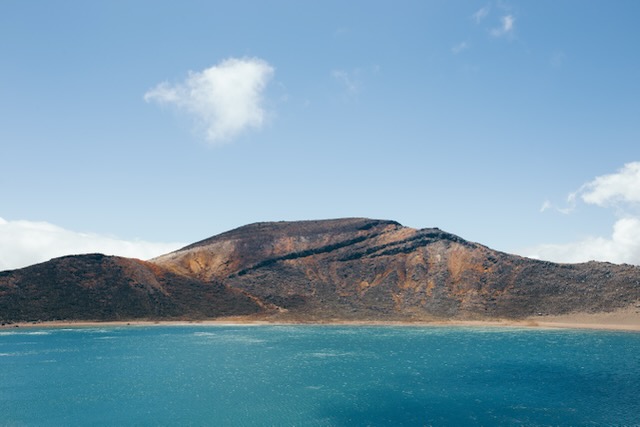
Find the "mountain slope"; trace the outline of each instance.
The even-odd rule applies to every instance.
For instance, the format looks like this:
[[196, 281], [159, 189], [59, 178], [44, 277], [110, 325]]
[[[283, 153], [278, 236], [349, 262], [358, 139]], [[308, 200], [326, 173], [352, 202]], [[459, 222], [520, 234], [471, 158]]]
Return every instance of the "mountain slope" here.
[[0, 272], [0, 319], [4, 322], [47, 320], [116, 320], [184, 318], [190, 319], [209, 318], [228, 315], [245, 315], [265, 312], [265, 307], [253, 298], [240, 291], [215, 282], [207, 283], [168, 271], [156, 265], [138, 260], [94, 254], [56, 258], [47, 262], [17, 270]]

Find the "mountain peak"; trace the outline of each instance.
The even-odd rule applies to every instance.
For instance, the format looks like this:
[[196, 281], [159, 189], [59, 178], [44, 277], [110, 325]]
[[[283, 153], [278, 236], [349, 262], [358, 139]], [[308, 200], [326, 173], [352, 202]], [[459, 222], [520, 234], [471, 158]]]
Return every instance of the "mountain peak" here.
[[298, 236], [311, 236], [330, 233], [338, 234], [348, 232], [354, 232], [367, 230], [384, 227], [390, 227], [403, 228], [401, 224], [395, 221], [364, 218], [340, 218], [338, 219], [292, 221], [260, 222], [245, 225], [222, 233], [189, 245], [176, 251], [177, 252], [207, 245], [223, 240], [259, 239], [264, 238], [272, 238]]

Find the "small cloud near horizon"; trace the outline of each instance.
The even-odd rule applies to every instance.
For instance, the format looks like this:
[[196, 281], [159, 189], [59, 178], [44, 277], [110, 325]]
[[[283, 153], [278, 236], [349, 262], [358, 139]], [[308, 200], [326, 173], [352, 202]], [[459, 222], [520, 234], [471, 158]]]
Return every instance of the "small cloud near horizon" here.
[[632, 162], [626, 164], [615, 173], [599, 176], [581, 186], [577, 191], [570, 193], [567, 197], [567, 208], [556, 208], [550, 201], [545, 200], [539, 212], [543, 212], [552, 209], [564, 214], [569, 214], [573, 212], [578, 201], [604, 208], [614, 208], [614, 213], [619, 217], [613, 224], [611, 236], [607, 237], [590, 236], [579, 241], [561, 244], [543, 244], [523, 250], [521, 255], [557, 262], [584, 262], [592, 260], [640, 265], [640, 217], [637, 210], [640, 206], [640, 162]]
[[605, 237], [590, 236], [578, 241], [561, 244], [542, 244], [520, 251], [521, 255], [537, 259], [563, 263], [576, 263], [592, 261], [604, 261], [619, 264], [623, 263], [640, 265], [640, 218], [627, 217], [617, 220], [613, 226], [611, 236]]
[[274, 73], [274, 68], [264, 60], [256, 58], [230, 58], [199, 72], [190, 71], [183, 82], [175, 84], [164, 82], [159, 84], [145, 93], [144, 100], [162, 105], [169, 104], [192, 116], [203, 131], [205, 139], [213, 145], [220, 145], [229, 142], [247, 129], [260, 129], [266, 120], [266, 112], [263, 106], [263, 93]]
[[47, 222], [42, 222], [21, 220], [9, 221], [0, 218], [0, 271], [21, 268], [62, 256], [92, 253], [100, 253], [141, 259], [146, 260], [178, 249], [186, 245], [182, 243], [162, 243], [137, 240], [125, 240], [97, 234], [77, 232], [65, 229]]

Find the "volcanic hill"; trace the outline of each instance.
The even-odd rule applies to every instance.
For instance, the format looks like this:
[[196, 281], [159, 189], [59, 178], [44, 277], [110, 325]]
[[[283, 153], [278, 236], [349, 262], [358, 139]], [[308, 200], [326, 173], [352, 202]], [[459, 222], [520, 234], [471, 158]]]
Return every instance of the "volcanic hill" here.
[[201, 319], [235, 315], [246, 315], [265, 312], [264, 304], [243, 292], [215, 282], [207, 283], [171, 272], [157, 265], [139, 260], [95, 254], [62, 257], [17, 270], [0, 272], [0, 320], [4, 322], [68, 320], [87, 320], [106, 321], [144, 319]]
[[417, 229], [405, 227], [393, 221], [351, 218], [315, 221], [256, 223], [223, 233], [147, 262], [97, 255], [65, 257], [22, 269], [0, 273], [0, 320], [11, 321], [62, 319], [110, 320], [115, 319], [193, 319], [249, 315], [255, 318], [298, 321], [355, 320], [519, 319], [534, 315], [557, 315], [577, 312], [596, 313], [637, 306], [640, 302], [640, 267], [596, 262], [577, 264], [557, 264], [501, 253], [435, 228]]

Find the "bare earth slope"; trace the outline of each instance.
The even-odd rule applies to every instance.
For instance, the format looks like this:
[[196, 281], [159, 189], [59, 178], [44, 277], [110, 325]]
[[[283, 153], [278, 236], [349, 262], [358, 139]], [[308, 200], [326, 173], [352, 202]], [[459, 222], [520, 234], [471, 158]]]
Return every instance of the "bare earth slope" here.
[[475, 319], [499, 318], [518, 319], [534, 315], [558, 315], [576, 312], [597, 313], [638, 306], [640, 299], [640, 267], [593, 262], [581, 264], [555, 264], [501, 253], [437, 229], [412, 229], [391, 221], [352, 218], [339, 220], [263, 223], [254, 224], [224, 233], [153, 260], [157, 264], [175, 272], [204, 280], [217, 280], [287, 310], [286, 317], [303, 320], [339, 319], [352, 320], [428, 320], [436, 318]]
[[204, 283], [198, 280], [173, 273], [153, 264], [137, 260], [117, 257], [110, 257], [99, 254], [91, 254], [58, 258], [22, 269], [0, 272], [0, 320], [4, 322], [28, 321], [77, 320], [183, 319], [198, 319], [229, 315], [244, 315], [265, 312], [263, 305], [244, 293], [219, 283]]

